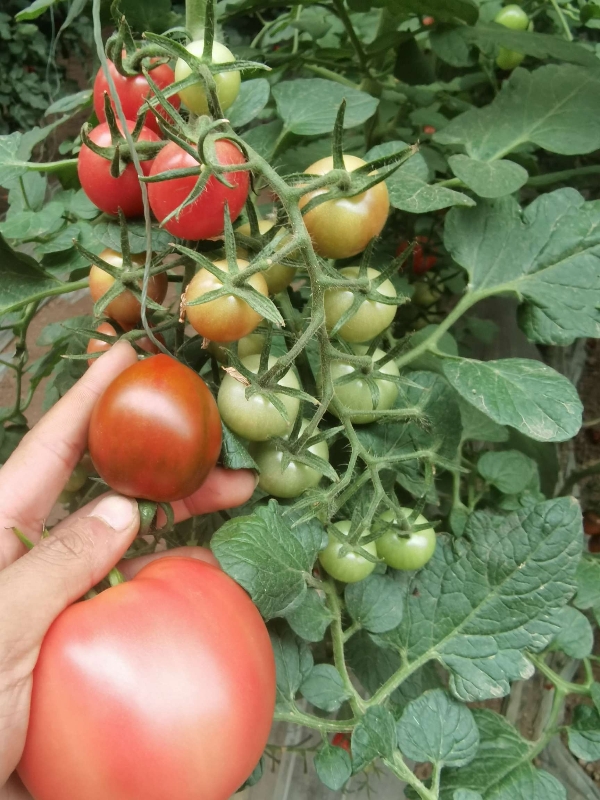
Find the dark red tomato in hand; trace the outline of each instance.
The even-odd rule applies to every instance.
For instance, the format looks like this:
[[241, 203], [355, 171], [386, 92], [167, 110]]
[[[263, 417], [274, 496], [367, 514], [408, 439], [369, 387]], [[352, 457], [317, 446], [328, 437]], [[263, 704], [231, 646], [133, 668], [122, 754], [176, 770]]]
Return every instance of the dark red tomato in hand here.
[[339, 747], [343, 749], [350, 754], [351, 750], [351, 743], [349, 735], [346, 733], [340, 733], [342, 732], [334, 734], [332, 741], [332, 745], [335, 747]]
[[221, 448], [221, 423], [215, 400], [203, 380], [192, 370], [166, 355], [160, 354], [140, 361], [121, 373], [98, 400], [91, 418], [88, 443], [89, 452], [100, 477], [114, 490], [128, 496], [163, 502], [169, 502], [187, 497], [199, 488], [216, 462]]
[[[126, 118], [133, 120], [137, 119], [138, 112], [147, 98], [155, 96], [146, 78], [142, 73], [131, 78], [121, 75], [112, 61], [108, 60], [108, 64], [110, 72]], [[106, 76], [101, 66], [96, 76], [93, 89], [93, 101], [95, 113], [101, 123], [106, 121], [104, 98], [104, 92], [111, 93]], [[150, 76], [159, 89], [163, 90], [174, 82], [174, 71], [166, 64], [160, 64], [150, 70]], [[147, 111], [144, 124], [159, 136], [161, 134], [154, 113]], [[180, 106], [180, 99], [177, 93], [167, 99], [177, 110]], [[162, 116], [171, 121], [162, 108], [157, 105], [157, 109]], [[115, 103], [111, 100], [112, 109], [115, 109]]]
[[102, 592], [94, 598], [71, 606], [57, 618], [44, 639], [34, 674], [29, 727], [19, 775], [37, 800], [228, 800], [252, 772], [266, 745], [274, 711], [275, 671], [273, 652], [264, 622], [244, 590], [220, 569], [197, 559], [172, 557], [154, 560], [130, 581]]
[[[232, 222], [238, 217], [245, 204], [249, 189], [249, 173], [245, 171], [226, 173], [226, 179], [234, 188], [227, 188], [212, 175], [201, 194], [177, 215], [163, 225], [170, 233], [182, 239], [199, 240], [218, 236], [224, 232], [224, 207], [227, 202]], [[148, 184], [149, 198], [152, 210], [160, 223], [183, 203], [193, 190], [197, 182], [198, 175], [172, 179]], [[169, 142], [156, 157], [151, 172], [153, 176], [172, 170], [200, 167], [198, 162], [174, 142]], [[220, 140], [215, 143], [217, 158], [222, 165], [244, 164], [247, 160], [237, 146], [227, 140]]]
[[[143, 205], [141, 188], [137, 172], [133, 163], [129, 163], [119, 178], [113, 178], [110, 172], [111, 161], [93, 152], [86, 145], [82, 145], [78, 158], [78, 177], [85, 194], [101, 211], [116, 216], [120, 207], [126, 217], [134, 217], [143, 215]], [[107, 123], [102, 123], [92, 130], [89, 136], [92, 142], [101, 147], [111, 147], [111, 135]], [[137, 141], [160, 141], [158, 136], [147, 127], [143, 127]], [[140, 162], [145, 176], [151, 173], [153, 159]], [[130, 132], [135, 128], [135, 121], [128, 120], [127, 125]]]
[[[436, 264], [438, 260], [437, 256], [426, 251], [430, 249], [430, 240], [425, 236], [417, 236], [415, 246], [412, 253], [412, 263], [413, 273], [417, 275], [423, 274], [431, 270]], [[399, 256], [407, 250], [410, 244], [407, 240], [403, 240], [398, 247], [396, 251], [396, 256]]]

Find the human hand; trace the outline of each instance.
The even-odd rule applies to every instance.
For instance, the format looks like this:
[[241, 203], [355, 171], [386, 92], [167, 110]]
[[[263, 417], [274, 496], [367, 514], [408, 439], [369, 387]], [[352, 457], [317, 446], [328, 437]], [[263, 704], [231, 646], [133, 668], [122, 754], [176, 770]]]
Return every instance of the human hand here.
[[[27, 730], [33, 671], [45, 633], [58, 615], [109, 573], [131, 544], [140, 527], [136, 501], [113, 493], [103, 495], [59, 523], [47, 538], [40, 540], [44, 522], [85, 449], [90, 416], [97, 398], [119, 373], [135, 362], [136, 354], [128, 344], [120, 343], [95, 362], [85, 375], [26, 436], [0, 472], [0, 788], [0, 800], [26, 800], [31, 798], [13, 772], [22, 754]], [[255, 478], [251, 470], [229, 471], [216, 467], [201, 488], [191, 497], [172, 504], [176, 520], [180, 521], [190, 516], [236, 506], [248, 500], [255, 487]], [[152, 556], [126, 561], [121, 565], [127, 577], [132, 577]], [[12, 531], [17, 528], [38, 545], [28, 553]], [[185, 548], [185, 554], [212, 560], [212, 554], [201, 548]], [[177, 549], [154, 557], [182, 553]]]

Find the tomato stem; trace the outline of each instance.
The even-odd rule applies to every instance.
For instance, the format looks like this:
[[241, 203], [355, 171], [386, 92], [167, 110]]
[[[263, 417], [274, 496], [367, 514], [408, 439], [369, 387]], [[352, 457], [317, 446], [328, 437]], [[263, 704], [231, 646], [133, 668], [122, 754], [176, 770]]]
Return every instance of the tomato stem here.
[[118, 585], [126, 582], [125, 576], [115, 567], [109, 572], [108, 577], [109, 582], [111, 587], [114, 587]]

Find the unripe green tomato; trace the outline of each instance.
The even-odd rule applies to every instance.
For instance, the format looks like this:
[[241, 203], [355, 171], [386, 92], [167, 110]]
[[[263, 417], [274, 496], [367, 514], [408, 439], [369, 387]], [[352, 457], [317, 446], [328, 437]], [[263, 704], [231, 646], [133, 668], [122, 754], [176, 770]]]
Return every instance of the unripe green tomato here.
[[413, 284], [414, 290], [412, 298], [412, 302], [416, 305], [422, 308], [428, 308], [436, 303], [441, 298], [441, 293], [435, 287], [431, 287], [428, 283], [419, 281]]
[[[227, 373], [219, 389], [217, 400], [219, 411], [222, 419], [233, 432], [250, 441], [265, 441], [276, 436], [283, 436], [290, 431], [298, 412], [300, 403], [299, 398], [277, 393], [286, 410], [288, 418], [287, 422], [276, 408], [263, 394], [255, 393], [247, 399], [245, 395], [246, 386]], [[299, 389], [300, 385], [294, 372], [290, 369], [278, 381], [278, 385]], [[257, 373], [260, 365], [260, 355], [252, 355], [240, 360], [250, 372]], [[268, 362], [268, 368], [272, 367], [278, 359], [270, 355]]]
[[[243, 359], [250, 355], [260, 355], [264, 346], [265, 338], [263, 334], [259, 333], [252, 333], [239, 339], [237, 351], [239, 359]], [[220, 363], [228, 363], [228, 356], [224, 347], [217, 342], [211, 341], [208, 345], [207, 349]]]
[[[513, 30], [522, 31], [527, 30], [530, 25], [529, 17], [523, 9], [516, 4], [506, 5], [495, 17], [495, 22]], [[504, 47], [500, 47], [496, 60], [497, 65], [504, 70], [511, 70], [519, 66], [524, 59], [524, 54], [508, 49]]]
[[[250, 449], [250, 453], [256, 463], [260, 473], [258, 485], [262, 490], [276, 497], [285, 498], [292, 498], [298, 496], [307, 489], [316, 487], [321, 479], [322, 473], [299, 461], [291, 460], [286, 468], [282, 470], [283, 452], [272, 442], [254, 443]], [[309, 447], [308, 451], [329, 462], [329, 448], [324, 440]], [[301, 433], [307, 427], [308, 421], [304, 420], [301, 424]]]
[[89, 473], [83, 464], [79, 463], [75, 468], [64, 487], [63, 492], [74, 493], [83, 487], [88, 477]]
[[[267, 284], [270, 294], [276, 294], [282, 291], [291, 283], [295, 276], [296, 272], [296, 268], [285, 264], [276, 262], [261, 273]], [[272, 220], [258, 220], [259, 233], [264, 234], [270, 230], [274, 224]], [[251, 236], [251, 229], [249, 223], [244, 223], [235, 230], [235, 231], [247, 236]], [[242, 247], [237, 247], [237, 254], [239, 258], [249, 259], [250, 257], [246, 249]]]
[[[350, 342], [364, 342], [369, 341], [376, 337], [390, 325], [395, 317], [397, 306], [365, 299], [352, 316], [337, 332], [338, 337]], [[324, 300], [327, 330], [331, 331], [343, 315], [352, 305], [354, 298], [354, 293], [351, 289], [335, 288], [326, 290]], [[377, 288], [378, 292], [387, 297], [396, 297], [396, 291], [391, 281], [386, 280]], [[347, 267], [339, 270], [340, 274], [349, 278], [359, 278], [360, 267]], [[374, 269], [368, 267], [366, 277], [370, 280], [375, 280], [381, 273]]]
[[507, 71], [512, 70], [519, 66], [525, 58], [524, 54], [502, 47], [500, 47], [496, 59], [496, 63], [499, 68]]
[[[424, 566], [431, 558], [434, 552], [436, 544], [436, 536], [433, 528], [429, 527], [416, 531], [405, 531], [409, 534], [406, 539], [395, 529], [388, 529], [376, 542], [377, 554], [392, 568], [400, 570], [417, 570]], [[390, 509], [381, 515], [381, 519], [390, 523], [400, 523]], [[428, 525], [428, 521], [422, 515], [418, 515], [412, 526]], [[408, 508], [401, 508], [407, 519], [413, 511]]]
[[[213, 75], [216, 86], [217, 94], [223, 112], [234, 103], [239, 93], [241, 81], [240, 72], [232, 70]], [[182, 101], [189, 110], [198, 115], [207, 115], [209, 111], [207, 97], [202, 83], [199, 81], [178, 92]], [[235, 61], [235, 56], [227, 47], [220, 43], [215, 41], [212, 50], [212, 63], [221, 64]], [[175, 66], [175, 81], [178, 82], [188, 77], [192, 72], [191, 67], [180, 57]], [[199, 39], [188, 44], [186, 50], [201, 59], [204, 47], [204, 39]]]
[[[358, 552], [350, 551], [340, 557], [339, 552], [343, 545], [333, 536], [329, 535], [328, 544], [319, 554], [319, 561], [328, 574], [335, 579], [347, 583], [354, 583], [362, 580], [372, 573], [377, 563], [370, 561]], [[348, 534], [352, 523], [346, 519], [335, 523], [335, 527], [344, 534]], [[377, 554], [375, 543], [370, 542], [360, 546], [376, 558]]]
[[[331, 365], [331, 373], [334, 384], [334, 395], [350, 414], [350, 420], [356, 424], [364, 424], [372, 422], [377, 418], [377, 414], [356, 414], [352, 412], [377, 411], [389, 410], [394, 404], [398, 395], [398, 383], [378, 378], [376, 382], [380, 393], [376, 408], [374, 408], [370, 389], [360, 370], [348, 362], [334, 361]], [[395, 377], [399, 377], [399, 371], [395, 362], [391, 359], [380, 368], [381, 373]], [[335, 380], [351, 373], [356, 373], [356, 379], [347, 383], [336, 385]], [[364, 345], [355, 345], [353, 349], [359, 355], [365, 354], [368, 348]], [[385, 355], [382, 350], [376, 349], [373, 355], [373, 361], [377, 361]], [[332, 406], [328, 408], [335, 416], [339, 416]]]

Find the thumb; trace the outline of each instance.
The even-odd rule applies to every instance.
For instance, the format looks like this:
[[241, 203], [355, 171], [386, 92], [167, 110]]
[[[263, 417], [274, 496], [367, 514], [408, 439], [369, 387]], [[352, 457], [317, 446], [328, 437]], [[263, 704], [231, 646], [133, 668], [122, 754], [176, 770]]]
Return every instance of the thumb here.
[[139, 529], [139, 515], [136, 501], [116, 494], [109, 494], [58, 524], [49, 537], [42, 540], [29, 552], [0, 573], [0, 607], [3, 611], [0, 623], [0, 655], [9, 648], [7, 655], [13, 664], [33, 652], [37, 658], [37, 649], [53, 621], [66, 607], [79, 598], [106, 575], [128, 548]]

